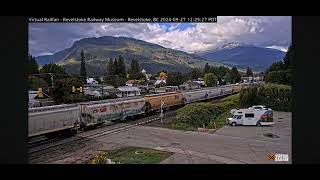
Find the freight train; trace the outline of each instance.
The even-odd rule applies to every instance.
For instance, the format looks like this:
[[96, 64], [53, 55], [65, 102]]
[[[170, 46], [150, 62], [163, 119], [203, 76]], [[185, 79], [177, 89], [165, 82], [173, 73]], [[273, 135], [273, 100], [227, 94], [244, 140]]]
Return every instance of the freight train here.
[[59, 134], [69, 134], [71, 135], [77, 132], [78, 129], [86, 129], [91, 127], [95, 127], [99, 125], [111, 123], [115, 121], [120, 121], [129, 117], [133, 117], [141, 115], [148, 115], [157, 111], [160, 110], [161, 104], [164, 110], [183, 105], [229, 95], [240, 91], [241, 89], [247, 86], [244, 84], [234, 84], [217, 87], [200, 89], [201, 90], [178, 92], [172, 92], [142, 96], [113, 99], [99, 101], [79, 103], [67, 105], [58, 105], [45, 107], [29, 108], [29, 118], [28, 122], [29, 128], [29, 138], [44, 135], [48, 137], [54, 137]]

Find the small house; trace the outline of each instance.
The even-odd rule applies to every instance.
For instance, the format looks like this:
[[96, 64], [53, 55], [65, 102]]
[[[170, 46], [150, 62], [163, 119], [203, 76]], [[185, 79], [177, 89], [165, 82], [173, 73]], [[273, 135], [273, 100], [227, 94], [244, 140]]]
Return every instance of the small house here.
[[141, 95], [141, 91], [138, 87], [122, 86], [123, 87], [118, 87], [119, 92], [120, 91], [117, 95], [119, 96], [117, 97], [126, 97], [139, 96]]
[[98, 85], [98, 82], [92, 78], [87, 78], [86, 82], [87, 80], [87, 84], [94, 85]]
[[29, 108], [36, 107], [49, 106], [54, 105], [54, 101], [49, 96], [44, 93], [42, 93], [43, 95], [43, 97], [38, 97], [38, 91], [29, 91], [29, 93], [28, 104]]
[[135, 80], [129, 80], [126, 82], [126, 86], [133, 86], [135, 82]]
[[156, 80], [155, 84], [154, 82], [154, 86], [159, 86], [167, 84], [166, 83], [166, 79], [162, 79], [162, 81], [160, 78], [159, 80]]
[[121, 94], [122, 96], [122, 92], [117, 88], [113, 88], [109, 89], [105, 89], [104, 91], [104, 95], [108, 95], [108, 96], [113, 98], [122, 97]]

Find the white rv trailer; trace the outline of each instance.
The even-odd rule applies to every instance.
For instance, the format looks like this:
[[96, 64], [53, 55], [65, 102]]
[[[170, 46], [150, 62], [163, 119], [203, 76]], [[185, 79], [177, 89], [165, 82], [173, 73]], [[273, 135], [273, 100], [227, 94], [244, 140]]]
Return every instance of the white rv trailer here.
[[272, 125], [274, 124], [273, 117], [273, 111], [269, 109], [256, 110], [254, 109], [237, 109], [232, 112], [232, 117], [228, 118], [227, 119], [228, 124], [233, 126], [240, 125], [254, 125], [258, 126], [265, 125]]

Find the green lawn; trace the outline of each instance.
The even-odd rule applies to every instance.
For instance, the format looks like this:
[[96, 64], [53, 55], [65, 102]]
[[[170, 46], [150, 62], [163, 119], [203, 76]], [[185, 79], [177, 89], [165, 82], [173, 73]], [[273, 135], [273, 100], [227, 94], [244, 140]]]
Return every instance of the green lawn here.
[[173, 153], [144, 148], [136, 147], [124, 147], [126, 148], [122, 148], [115, 150], [109, 151], [101, 154], [92, 159], [91, 162], [93, 164], [105, 164], [107, 158], [110, 159], [117, 164], [158, 164], [173, 154]]

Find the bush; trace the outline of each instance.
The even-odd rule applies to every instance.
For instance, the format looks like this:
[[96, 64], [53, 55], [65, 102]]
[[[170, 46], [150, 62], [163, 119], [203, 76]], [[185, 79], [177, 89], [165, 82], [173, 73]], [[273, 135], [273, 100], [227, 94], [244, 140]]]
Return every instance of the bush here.
[[241, 107], [248, 107], [254, 105], [261, 104], [271, 108], [274, 110], [281, 111], [291, 111], [292, 98], [291, 97], [291, 86], [281, 85], [271, 84], [270, 84], [258, 87], [251, 87], [246, 89], [242, 89], [240, 92], [240, 103]]
[[231, 109], [239, 107], [239, 95], [234, 95], [227, 97], [216, 103], [210, 103], [212, 102], [204, 103], [199, 103], [189, 104], [178, 110], [175, 123], [172, 127], [176, 129], [194, 129], [199, 127], [203, 127], [203, 125], [210, 128], [214, 128], [214, 122], [216, 123], [216, 127], [219, 128], [225, 125], [225, 120], [229, 113]]
[[197, 103], [193, 104], [189, 104], [182, 108], [177, 111], [177, 117], [176, 115], [177, 123], [180, 124], [185, 124], [191, 127], [202, 127], [203, 125], [207, 126], [211, 120], [218, 116], [221, 112], [218, 108], [211, 103]]
[[272, 71], [267, 74], [266, 74], [265, 78], [266, 82], [281, 84], [285, 84], [288, 85], [292, 83], [292, 74], [290, 69], [288, 70], [282, 70], [276, 71]]

